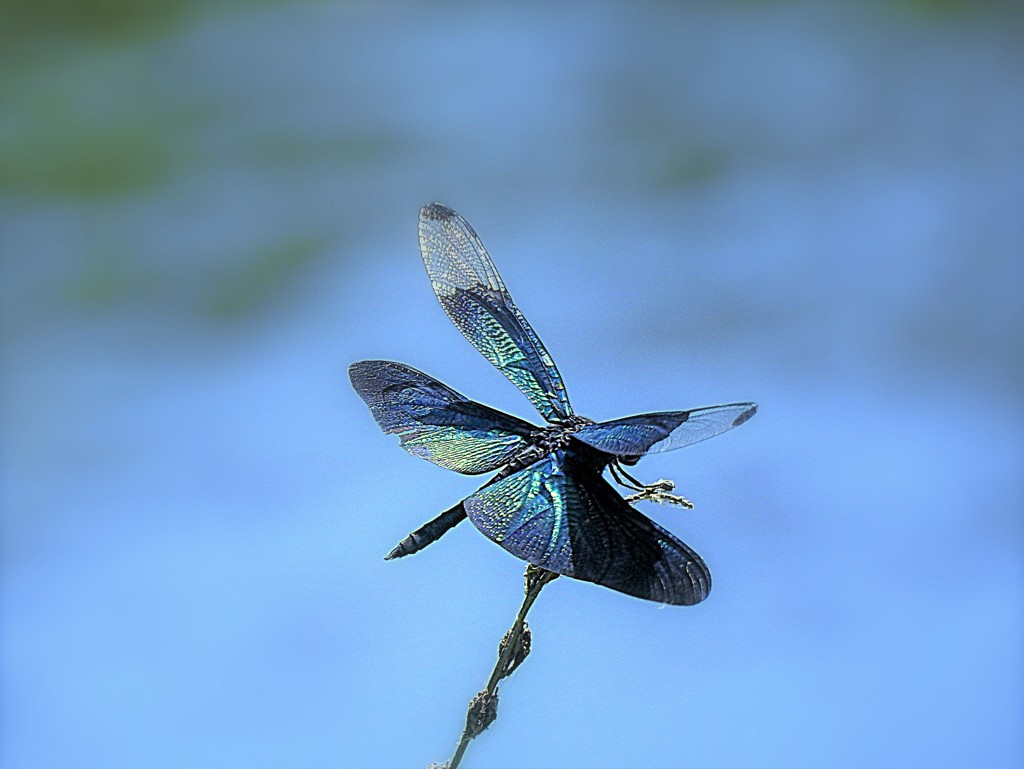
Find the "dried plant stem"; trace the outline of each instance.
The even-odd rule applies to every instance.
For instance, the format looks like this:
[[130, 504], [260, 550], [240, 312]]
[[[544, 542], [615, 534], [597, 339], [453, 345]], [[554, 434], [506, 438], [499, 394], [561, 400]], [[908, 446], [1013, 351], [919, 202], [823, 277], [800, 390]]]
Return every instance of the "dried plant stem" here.
[[498, 660], [485, 687], [471, 700], [468, 708], [466, 725], [452, 758], [447, 765], [447, 769], [457, 769], [469, 742], [481, 733], [495, 720], [497, 713], [497, 694], [499, 682], [510, 675], [530, 653], [531, 635], [525, 618], [544, 585], [556, 578], [557, 574], [529, 565], [524, 575], [525, 587], [524, 600], [513, 625], [503, 638], [499, 646]]

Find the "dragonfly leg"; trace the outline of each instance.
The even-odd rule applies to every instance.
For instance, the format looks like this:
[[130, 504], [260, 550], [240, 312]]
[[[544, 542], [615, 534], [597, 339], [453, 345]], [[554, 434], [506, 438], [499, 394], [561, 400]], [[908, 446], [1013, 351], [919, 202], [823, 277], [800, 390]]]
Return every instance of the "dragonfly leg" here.
[[609, 467], [611, 473], [616, 482], [637, 492], [626, 497], [626, 502], [649, 500], [664, 504], [672, 504], [693, 510], [694, 504], [684, 497], [671, 493], [675, 488], [675, 482], [663, 479], [651, 484], [644, 484], [632, 476], [617, 462], [613, 462]]

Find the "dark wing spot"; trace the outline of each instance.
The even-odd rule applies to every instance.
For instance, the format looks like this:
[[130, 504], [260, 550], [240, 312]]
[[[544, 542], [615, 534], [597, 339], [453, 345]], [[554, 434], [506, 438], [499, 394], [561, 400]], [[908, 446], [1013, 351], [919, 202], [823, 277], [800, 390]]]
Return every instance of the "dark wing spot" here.
[[431, 219], [437, 221], [444, 221], [456, 216], [455, 212], [450, 208], [442, 204], [434, 202], [423, 206], [421, 209], [421, 218]]
[[732, 427], [736, 427], [746, 422], [757, 412], [757, 405], [752, 405], [750, 408], [744, 411], [735, 418], [732, 424]]

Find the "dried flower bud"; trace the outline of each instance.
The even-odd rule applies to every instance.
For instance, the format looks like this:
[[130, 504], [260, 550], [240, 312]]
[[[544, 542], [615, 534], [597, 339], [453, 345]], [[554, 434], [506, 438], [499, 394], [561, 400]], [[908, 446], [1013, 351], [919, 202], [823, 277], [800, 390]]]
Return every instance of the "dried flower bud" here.
[[[507, 656], [507, 661], [501, 673], [501, 678], [507, 678], [524, 661], [530, 652], [531, 646], [532, 634], [527, 623], [524, 622], [522, 631], [518, 636], [515, 645]], [[513, 631], [509, 631], [502, 640], [499, 649], [499, 657], [505, 657], [506, 649], [512, 636]]]
[[466, 735], [469, 739], [473, 739], [485, 730], [496, 719], [497, 713], [498, 697], [496, 692], [490, 696], [485, 689], [476, 694], [470, 702], [467, 714]]

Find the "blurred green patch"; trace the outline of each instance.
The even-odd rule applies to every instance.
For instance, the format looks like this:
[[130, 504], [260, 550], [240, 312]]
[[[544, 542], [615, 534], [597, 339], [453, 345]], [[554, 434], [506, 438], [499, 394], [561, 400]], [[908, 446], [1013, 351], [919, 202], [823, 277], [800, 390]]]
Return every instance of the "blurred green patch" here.
[[331, 162], [344, 166], [356, 165], [361, 162], [375, 160], [395, 152], [402, 146], [398, 140], [390, 140], [382, 136], [358, 135], [335, 135], [317, 138], [280, 133], [256, 138], [248, 142], [242, 150], [246, 159], [260, 165], [277, 166], [288, 166], [314, 162], [318, 163]]
[[100, 310], [130, 301], [135, 297], [144, 296], [152, 286], [157, 276], [149, 272], [123, 252], [108, 250], [98, 255], [95, 259], [89, 260], [83, 269], [73, 277], [66, 291], [66, 297], [73, 307], [89, 310]]
[[888, 0], [885, 4], [900, 9], [926, 16], [939, 16], [967, 11], [973, 8], [984, 8], [993, 4], [976, 0], [972, 3], [965, 0]]
[[728, 163], [727, 153], [710, 150], [680, 152], [668, 156], [657, 169], [656, 181], [667, 188], [678, 188], [700, 185], [716, 179], [725, 173]]
[[161, 31], [179, 21], [195, 10], [215, 3], [203, 3], [198, 0], [12, 0], [0, 5], [0, 42], [17, 45], [43, 39], [117, 37], [136, 36]]
[[103, 125], [94, 125], [69, 117], [55, 118], [23, 121], [21, 125], [0, 135], [0, 190], [44, 198], [94, 198], [130, 193], [149, 187], [162, 180], [175, 165], [173, 143], [163, 130], [151, 125], [113, 120]]
[[149, 188], [164, 180], [181, 162], [188, 145], [185, 140], [205, 118], [200, 109], [173, 97], [153, 74], [153, 64], [135, 48], [122, 46], [102, 52], [92, 51], [51, 60], [15, 73], [4, 91], [0, 116], [0, 191], [44, 199], [88, 199], [123, 195]]
[[250, 315], [283, 296], [295, 286], [299, 277], [325, 247], [325, 240], [319, 237], [305, 236], [282, 241], [254, 253], [242, 263], [231, 268], [209, 276], [209, 290], [204, 301], [204, 309], [207, 314], [220, 319], [242, 318]]
[[123, 246], [105, 247], [93, 253], [65, 285], [62, 294], [70, 309], [95, 313], [135, 308], [150, 318], [193, 318], [228, 321], [249, 319], [294, 294], [304, 277], [309, 274], [318, 255], [325, 252], [329, 240], [323, 236], [304, 235], [284, 238], [265, 247], [253, 249], [237, 257], [205, 260], [198, 264], [194, 259], [180, 262], [146, 261], [124, 250]]
[[[936, 15], [989, 8], [996, 8], [1013, 5], [1013, 0], [1009, 2], [1002, 0], [874, 0], [875, 5], [884, 7], [902, 9], [921, 13], [923, 15]], [[795, 4], [790, 0], [738, 0], [733, 4], [741, 6], [749, 6], [757, 8], [771, 8], [775, 6], [791, 6]], [[858, 0], [849, 0], [844, 4], [856, 6], [860, 4]]]

